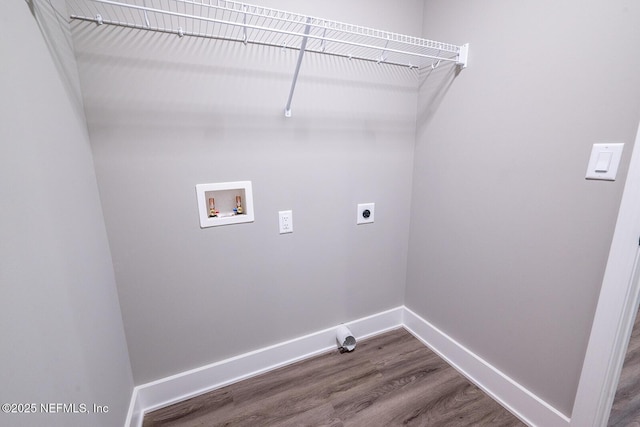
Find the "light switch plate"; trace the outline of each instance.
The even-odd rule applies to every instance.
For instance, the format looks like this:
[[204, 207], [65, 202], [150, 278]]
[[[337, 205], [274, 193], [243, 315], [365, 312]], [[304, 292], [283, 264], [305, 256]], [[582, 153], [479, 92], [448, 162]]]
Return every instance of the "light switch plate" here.
[[621, 159], [624, 143], [600, 143], [593, 145], [585, 179], [614, 181], [615, 180], [618, 168]]

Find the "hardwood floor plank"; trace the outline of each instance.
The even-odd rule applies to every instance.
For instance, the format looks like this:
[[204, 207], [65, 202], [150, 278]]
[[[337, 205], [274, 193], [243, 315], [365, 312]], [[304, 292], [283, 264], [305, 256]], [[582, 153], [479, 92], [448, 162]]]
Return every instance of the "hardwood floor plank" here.
[[608, 426], [615, 427], [623, 427], [636, 426], [640, 427], [640, 311], [636, 317], [618, 385], [608, 424]]
[[265, 425], [276, 425], [284, 427], [315, 426], [323, 426], [342, 427], [343, 423], [338, 419], [334, 417], [334, 409], [330, 403], [326, 403], [317, 407], [316, 407], [309, 411], [290, 417], [285, 421], [278, 422], [273, 424], [262, 424]]
[[361, 387], [375, 383], [380, 380], [381, 376], [375, 367], [367, 360], [345, 359], [343, 364], [337, 361], [342, 355], [336, 353], [315, 359], [307, 366], [292, 366], [280, 369], [257, 378], [230, 386], [231, 391], [234, 396], [234, 403], [238, 406], [243, 406], [242, 415], [233, 419], [233, 423], [239, 423], [249, 414], [261, 413], [260, 422], [270, 425], [283, 424], [290, 418], [310, 410], [344, 394], [359, 393]]
[[353, 396], [349, 399], [333, 403], [340, 419], [346, 420], [356, 417], [362, 412], [388, 405], [387, 401], [397, 394], [401, 396], [407, 396], [407, 387], [414, 383], [418, 384], [417, 388], [423, 393], [422, 397], [425, 401], [430, 389], [436, 389], [448, 380], [454, 378], [459, 374], [451, 369], [445, 369], [445, 364], [439, 358], [428, 361], [416, 360], [406, 360], [397, 371], [389, 371], [384, 374], [379, 384], [371, 384], [368, 390]]
[[336, 351], [270, 372], [145, 415], [144, 427], [245, 426], [326, 426], [332, 427], [353, 426], [470, 426], [485, 425], [511, 427], [525, 425], [468, 381], [404, 329], [399, 329], [359, 342], [354, 352], [342, 354]]
[[233, 399], [230, 390], [224, 388], [192, 398], [178, 404], [163, 408], [152, 412], [153, 417], [145, 416], [143, 422], [143, 427], [163, 426], [166, 427], [177, 427], [198, 426], [198, 419], [205, 418], [210, 414], [222, 415], [224, 411], [228, 412], [232, 409]]

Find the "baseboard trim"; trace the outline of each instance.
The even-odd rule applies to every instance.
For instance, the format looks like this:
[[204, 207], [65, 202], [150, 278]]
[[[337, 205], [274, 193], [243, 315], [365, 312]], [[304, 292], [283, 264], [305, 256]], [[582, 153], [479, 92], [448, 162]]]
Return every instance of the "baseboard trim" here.
[[403, 327], [477, 386], [528, 425], [546, 427], [570, 427], [570, 419], [530, 391], [424, 319], [406, 307], [404, 308]]
[[142, 426], [144, 413], [144, 409], [141, 405], [141, 401], [138, 397], [138, 387], [134, 387], [130, 401], [128, 412], [126, 417], [125, 426], [133, 427]]
[[[515, 381], [405, 306], [401, 306], [386, 311], [345, 323], [358, 340], [403, 327], [446, 361], [463, 375], [528, 425], [546, 427], [570, 427], [570, 419]], [[142, 427], [143, 414], [269, 371], [336, 349], [335, 326], [323, 330], [224, 360], [135, 387], [133, 393], [125, 427]]]
[[[126, 427], [141, 427], [143, 414], [225, 386], [305, 359], [336, 349], [336, 327], [331, 327], [320, 331], [201, 367], [135, 387]], [[402, 327], [404, 307], [400, 306], [386, 311], [345, 323], [357, 339], [362, 339], [394, 329]], [[140, 414], [137, 418], [134, 414]]]

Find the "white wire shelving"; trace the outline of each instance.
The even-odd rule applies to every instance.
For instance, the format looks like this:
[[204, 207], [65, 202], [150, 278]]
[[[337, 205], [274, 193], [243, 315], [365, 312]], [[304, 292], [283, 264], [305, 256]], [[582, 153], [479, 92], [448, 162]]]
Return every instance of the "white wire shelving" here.
[[291, 116], [291, 104], [300, 68], [305, 52], [311, 52], [419, 70], [428, 67], [436, 68], [441, 62], [452, 62], [462, 69], [467, 66], [468, 45], [456, 45], [293, 13], [234, 1], [220, 0], [66, 0], [71, 19], [95, 22], [99, 25], [113, 25], [165, 33], [175, 34], [180, 37], [191, 36], [278, 47], [299, 50], [298, 59], [285, 111], [287, 117]]

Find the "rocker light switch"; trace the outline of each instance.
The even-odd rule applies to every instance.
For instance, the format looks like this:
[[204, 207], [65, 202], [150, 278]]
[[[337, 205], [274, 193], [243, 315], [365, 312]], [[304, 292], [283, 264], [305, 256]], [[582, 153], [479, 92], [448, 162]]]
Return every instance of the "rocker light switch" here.
[[615, 180], [624, 144], [622, 143], [613, 143], [611, 144], [594, 144], [592, 150], [586, 175], [586, 179], [615, 181]]
[[608, 172], [610, 167], [613, 154], [613, 152], [609, 151], [598, 152], [598, 157], [596, 163], [595, 172], [600, 173], [604, 173]]

